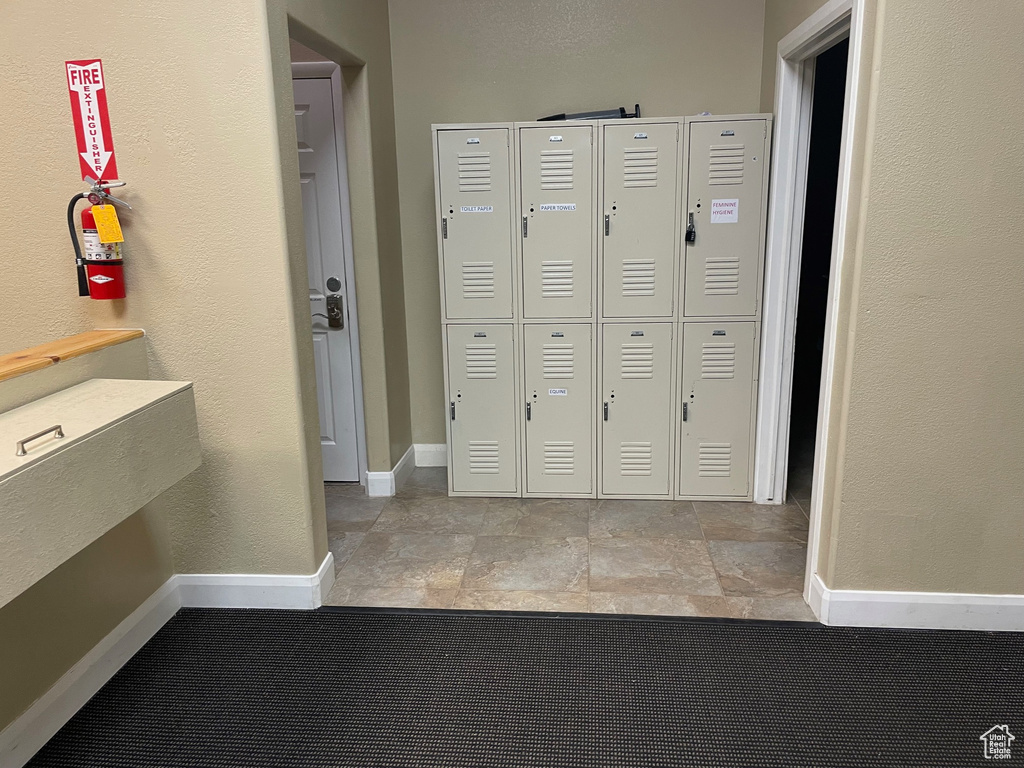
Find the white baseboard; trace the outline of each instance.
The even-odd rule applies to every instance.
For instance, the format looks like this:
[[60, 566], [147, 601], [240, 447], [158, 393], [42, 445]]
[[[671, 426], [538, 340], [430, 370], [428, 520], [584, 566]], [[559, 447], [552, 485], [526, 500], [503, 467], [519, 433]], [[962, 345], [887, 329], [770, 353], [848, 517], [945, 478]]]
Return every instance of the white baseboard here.
[[1010, 595], [852, 590], [832, 590], [826, 587], [818, 575], [813, 575], [807, 602], [821, 622], [828, 625], [931, 629], [963, 629], [993, 631], [1024, 631], [1024, 595]]
[[70, 669], [24, 713], [0, 733], [0, 767], [19, 768], [27, 763], [32, 757], [182, 606], [173, 576], [166, 582]]
[[399, 461], [391, 471], [367, 471], [366, 476], [367, 495], [380, 497], [385, 496], [393, 496], [404, 484], [416, 466], [414, 446], [410, 446]]
[[174, 577], [183, 607], [229, 607], [295, 609], [312, 609], [320, 606], [334, 582], [334, 569], [333, 554], [328, 552], [317, 573], [310, 575], [203, 574], [179, 574]]
[[447, 444], [414, 444], [415, 462], [415, 467], [443, 467], [447, 466]]
[[0, 767], [5, 768], [20, 768], [182, 607], [261, 608], [283, 608], [310, 609], [319, 607], [334, 583], [334, 555], [328, 552], [317, 573], [309, 575], [207, 574], [177, 574], [169, 579], [67, 672], [25, 712], [0, 733]]

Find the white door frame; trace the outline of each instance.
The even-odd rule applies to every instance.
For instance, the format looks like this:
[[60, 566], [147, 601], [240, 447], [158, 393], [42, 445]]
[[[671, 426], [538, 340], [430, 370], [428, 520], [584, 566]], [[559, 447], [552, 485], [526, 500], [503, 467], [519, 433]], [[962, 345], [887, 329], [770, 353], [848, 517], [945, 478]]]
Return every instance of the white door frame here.
[[344, 256], [346, 274], [345, 297], [348, 307], [348, 316], [352, 355], [352, 367], [355, 413], [355, 427], [360, 484], [366, 486], [368, 465], [366, 449], [364, 403], [360, 353], [359, 327], [356, 294], [350, 198], [349, 192], [345, 128], [340, 66], [333, 62], [292, 62], [291, 67], [292, 79], [329, 78], [331, 82], [337, 152]]
[[835, 382], [835, 362], [838, 322], [837, 311], [848, 224], [851, 174], [854, 158], [853, 130], [857, 123], [859, 81], [865, 8], [863, 0], [831, 0], [779, 42], [777, 60], [774, 153], [769, 211], [755, 461], [754, 501], [781, 504], [785, 501], [793, 369], [807, 168], [809, 152], [815, 57], [846, 37], [850, 38], [836, 206], [819, 400], [805, 585], [805, 598], [817, 569], [824, 479], [824, 445], [832, 416], [830, 395]]

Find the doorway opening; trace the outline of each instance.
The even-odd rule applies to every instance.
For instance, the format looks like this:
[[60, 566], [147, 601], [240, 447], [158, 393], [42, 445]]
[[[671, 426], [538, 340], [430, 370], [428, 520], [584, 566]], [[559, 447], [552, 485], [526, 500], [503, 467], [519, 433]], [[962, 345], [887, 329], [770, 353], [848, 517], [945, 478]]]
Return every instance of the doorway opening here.
[[[809, 526], [803, 596], [819, 618], [828, 610], [822, 599], [824, 586], [818, 572], [822, 542], [827, 480], [835, 471], [827, 439], [834, 427], [834, 392], [841, 384], [840, 328], [845, 324], [840, 299], [850, 265], [845, 256], [853, 237], [852, 214], [858, 204], [852, 193], [859, 134], [863, 131], [863, 82], [866, 17], [865, 0], [830, 0], [779, 42], [776, 62], [775, 131], [769, 208], [755, 456], [754, 499], [758, 503], [779, 504], [786, 502], [792, 446], [794, 491], [808, 515]], [[811, 168], [811, 145], [816, 121], [816, 161]], [[797, 350], [798, 313], [801, 325], [799, 354]], [[802, 247], [806, 229], [809, 239], [807, 251]]]
[[293, 40], [291, 44], [292, 72], [298, 160], [306, 249], [309, 297], [324, 481], [328, 483], [366, 484], [367, 465], [359, 341], [341, 68], [338, 64]]
[[848, 37], [817, 56], [814, 62], [810, 141], [808, 158], [794, 349], [788, 450], [789, 460], [786, 486], [790, 495], [809, 512], [817, 430], [818, 410], [828, 302], [840, 160], [849, 41]]

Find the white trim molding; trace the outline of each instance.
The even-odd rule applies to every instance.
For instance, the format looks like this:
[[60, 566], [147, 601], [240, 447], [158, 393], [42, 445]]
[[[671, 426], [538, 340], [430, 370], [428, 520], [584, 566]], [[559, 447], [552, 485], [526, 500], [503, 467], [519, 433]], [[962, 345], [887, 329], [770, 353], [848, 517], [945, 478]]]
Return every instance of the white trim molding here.
[[406, 482], [416, 466], [414, 446], [409, 447], [391, 471], [367, 471], [366, 476], [367, 495], [373, 497], [393, 496]]
[[1006, 595], [954, 593], [853, 590], [832, 590], [826, 587], [818, 575], [812, 578], [809, 604], [821, 622], [828, 625], [897, 628], [1002, 631], [1024, 631], [1024, 595]]
[[180, 597], [181, 605], [185, 607], [234, 607], [290, 609], [312, 609], [320, 606], [334, 582], [334, 567], [333, 554], [328, 552], [318, 571], [311, 575], [209, 574], [179, 574], [173, 577]]
[[315, 609], [321, 606], [334, 581], [334, 557], [329, 551], [316, 573], [311, 575], [209, 574], [178, 574], [171, 577], [70, 669], [26, 711], [0, 733], [0, 765], [4, 768], [20, 768], [139, 650], [183, 607]]
[[[754, 501], [758, 503], [783, 504], [785, 497], [796, 324], [813, 97], [815, 57], [846, 37], [850, 38], [829, 294], [824, 347], [821, 390], [824, 412], [819, 402], [818, 441], [827, 433], [827, 394], [831, 391], [836, 334], [835, 306], [838, 300], [844, 245], [854, 147], [852, 132], [859, 106], [857, 96], [864, 8], [862, 0], [830, 0], [778, 43], [774, 134], [769, 209], [755, 451]], [[820, 486], [816, 460], [814, 484]]]
[[414, 444], [415, 462], [416, 467], [447, 467], [447, 444], [441, 444]]

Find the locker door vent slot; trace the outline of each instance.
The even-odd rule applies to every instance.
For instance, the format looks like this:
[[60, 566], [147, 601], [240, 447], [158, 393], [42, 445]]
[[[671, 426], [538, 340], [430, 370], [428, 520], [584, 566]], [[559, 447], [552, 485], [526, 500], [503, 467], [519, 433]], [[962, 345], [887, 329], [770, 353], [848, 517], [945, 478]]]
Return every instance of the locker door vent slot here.
[[494, 262], [463, 262], [462, 271], [463, 299], [493, 299], [495, 295], [495, 275]]
[[709, 296], [720, 295], [738, 295], [740, 280], [740, 259], [736, 256], [729, 257], [710, 257], [706, 259], [705, 270], [704, 294]]
[[542, 365], [543, 379], [574, 379], [574, 344], [549, 343], [543, 345], [543, 356]]
[[644, 147], [642, 148], [624, 148], [624, 188], [656, 187], [658, 171], [658, 147]]
[[496, 346], [492, 344], [466, 344], [466, 378], [471, 379], [497, 379], [497, 359]]
[[622, 476], [651, 476], [653, 469], [653, 447], [651, 442], [621, 442], [620, 447], [620, 471]]
[[573, 190], [574, 150], [570, 149], [541, 150], [541, 190]]
[[570, 441], [544, 441], [543, 473], [547, 475], [574, 475], [574, 443]]
[[635, 260], [624, 260], [622, 268], [622, 293], [624, 297], [655, 296], [655, 259], [637, 259]]
[[732, 457], [731, 450], [731, 443], [700, 443], [698, 451], [698, 476], [703, 477], [730, 477]]
[[736, 345], [732, 343], [704, 343], [702, 347], [701, 368], [701, 379], [733, 379], [735, 375], [736, 355]]
[[654, 379], [654, 343], [623, 343], [621, 347], [621, 379]]
[[473, 474], [499, 474], [499, 443], [495, 441], [468, 441], [469, 459], [469, 472]]
[[709, 185], [734, 185], [743, 183], [743, 176], [745, 153], [745, 144], [732, 144], [730, 145], [711, 145], [709, 155]]
[[463, 152], [458, 154], [459, 191], [463, 193], [472, 192], [491, 192], [491, 169], [490, 152]]
[[572, 298], [574, 294], [573, 262], [568, 260], [549, 260], [541, 262], [541, 280], [542, 298]]

